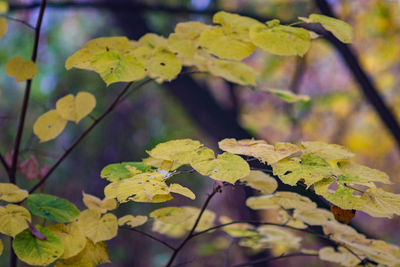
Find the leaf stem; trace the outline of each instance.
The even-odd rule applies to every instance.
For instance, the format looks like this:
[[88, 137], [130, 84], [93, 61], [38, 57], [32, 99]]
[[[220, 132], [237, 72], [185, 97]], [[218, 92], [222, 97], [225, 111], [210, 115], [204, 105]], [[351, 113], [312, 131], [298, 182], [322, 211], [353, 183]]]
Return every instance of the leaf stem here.
[[3, 17], [7, 19], [8, 20], [9, 20], [21, 23], [22, 24], [33, 30], [35, 30], [35, 27], [30, 24], [27, 22], [23, 20], [12, 17], [4, 14], [0, 14], [0, 17]]
[[162, 244], [172, 250], [175, 250], [175, 247], [174, 247], [168, 243], [148, 233], [137, 229], [136, 228], [120, 227], [122, 229], [133, 231], [139, 233], [152, 239]]
[[[14, 144], [12, 163], [10, 168], [9, 175], [9, 179], [11, 183], [16, 184], [16, 175], [19, 151], [21, 143], [24, 128], [24, 124], [28, 107], [30, 95], [32, 84], [32, 79], [28, 79], [26, 84], [25, 92], [19, 120], [18, 128]], [[36, 23], [33, 49], [31, 59], [35, 64], [36, 62], [38, 51], [41, 27], [47, 2], [47, 0], [42, 0], [41, 3], [38, 18]]]
[[203, 205], [199, 214], [196, 219], [195, 223], [186, 237], [178, 247], [174, 249], [174, 251], [169, 260], [169, 261], [166, 266], [168, 267], [172, 266], [173, 263], [175, 259], [178, 254], [186, 244], [189, 241], [196, 235], [194, 232], [200, 221], [202, 216], [211, 200], [215, 195], [217, 193], [221, 191], [221, 185], [220, 187], [219, 185], [214, 188], [212, 192], [207, 198]]

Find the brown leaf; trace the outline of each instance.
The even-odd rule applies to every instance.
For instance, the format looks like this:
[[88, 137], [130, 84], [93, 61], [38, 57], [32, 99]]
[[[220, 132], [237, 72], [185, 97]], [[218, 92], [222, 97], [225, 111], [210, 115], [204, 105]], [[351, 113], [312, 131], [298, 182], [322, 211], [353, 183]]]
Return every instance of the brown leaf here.
[[337, 221], [347, 224], [349, 224], [352, 219], [355, 215], [356, 214], [356, 210], [344, 210], [337, 206], [332, 206], [330, 209], [334, 216]]
[[31, 180], [35, 179], [39, 177], [39, 165], [37, 159], [32, 155], [19, 166], [19, 169], [26, 180]]

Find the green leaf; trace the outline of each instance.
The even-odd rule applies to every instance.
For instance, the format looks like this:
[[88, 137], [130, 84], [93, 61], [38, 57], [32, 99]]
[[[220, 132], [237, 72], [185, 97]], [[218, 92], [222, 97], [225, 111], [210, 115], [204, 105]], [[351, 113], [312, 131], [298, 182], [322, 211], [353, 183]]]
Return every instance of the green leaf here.
[[307, 30], [299, 28], [292, 27], [280, 25], [275, 22], [273, 23], [267, 23], [270, 25], [259, 24], [252, 26], [250, 30], [250, 37], [254, 44], [259, 47], [273, 54], [285, 56], [296, 55], [303, 56], [308, 50], [310, 46], [310, 35]]
[[300, 19], [308, 23], [313, 23], [311, 22], [319, 23], [327, 30], [331, 32], [337, 38], [344, 43], [352, 43], [353, 34], [353, 30], [351, 26], [345, 22], [334, 18], [318, 14], [311, 14], [308, 18], [304, 18], [300, 17], [299, 20]]
[[72, 203], [65, 199], [50, 195], [46, 194], [33, 194], [28, 197], [27, 202], [27, 206], [30, 211], [34, 214], [38, 216], [58, 222], [69, 222], [76, 218], [80, 213], [78, 209]]
[[310, 101], [310, 97], [306, 95], [303, 95], [295, 94], [292, 92], [287, 90], [277, 89], [266, 89], [264, 90], [280, 98], [286, 102], [291, 103], [293, 103], [301, 101]]
[[46, 240], [41, 240], [34, 236], [28, 228], [16, 236], [12, 244], [14, 250], [19, 259], [31, 265], [39, 265], [44, 266], [52, 263], [62, 255], [64, 251], [64, 247], [62, 241], [51, 231], [47, 229], [40, 226], [36, 226], [39, 232], [46, 236]]
[[123, 162], [121, 163], [116, 163], [110, 164], [103, 168], [101, 172], [101, 177], [113, 182], [115, 181], [119, 181], [124, 179], [129, 178], [137, 174], [142, 173], [147, 171], [152, 167], [142, 162]]

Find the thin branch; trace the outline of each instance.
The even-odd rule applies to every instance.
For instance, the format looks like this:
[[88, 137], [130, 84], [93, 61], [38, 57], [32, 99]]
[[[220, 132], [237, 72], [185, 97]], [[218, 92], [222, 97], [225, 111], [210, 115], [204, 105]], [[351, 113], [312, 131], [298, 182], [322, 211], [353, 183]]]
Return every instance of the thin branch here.
[[200, 221], [202, 216], [206, 209], [209, 203], [215, 194], [221, 191], [221, 185], [220, 187], [219, 185], [214, 188], [212, 192], [207, 198], [205, 202], [202, 207], [200, 212], [196, 219], [195, 223], [186, 237], [182, 242], [174, 251], [170, 258], [170, 259], [166, 266], [168, 267], [172, 266], [173, 262], [178, 254], [188, 241], [194, 237], [195, 235], [194, 233]]
[[235, 265], [233, 267], [252, 266], [255, 264], [262, 263], [267, 263], [276, 260], [290, 257], [307, 256], [318, 256], [318, 254], [302, 253], [295, 253], [291, 254], [288, 254], [275, 257], [272, 257], [250, 261], [248, 262]]
[[120, 227], [122, 229], [133, 231], [141, 234], [162, 244], [172, 250], [175, 250], [175, 247], [174, 247], [168, 243], [150, 234], [140, 230], [136, 229], [137, 228]]
[[[50, 176], [54, 171], [62, 162], [74, 149], [92, 130], [95, 126], [105, 118], [118, 104], [120, 100], [128, 90], [133, 84], [133, 82], [129, 82], [121, 91], [115, 99], [107, 109], [96, 119], [93, 122], [76, 140], [61, 156], [56, 162], [50, 169], [45, 176], [42, 177], [28, 192], [31, 193], [38, 189]], [[138, 83], [133, 89], [139, 88], [151, 80], [149, 77], [142, 82]]]
[[235, 238], [231, 237], [229, 244], [229, 245], [226, 250], [225, 253], [224, 267], [228, 267], [229, 266], [230, 254], [233, 246], [235, 242]]
[[27, 22], [23, 20], [9, 16], [4, 14], [0, 14], [0, 17], [3, 17], [7, 19], [8, 20], [17, 22], [22, 24], [33, 30], [35, 30], [35, 27], [30, 24]]
[[[20, 115], [18, 128], [14, 144], [13, 155], [12, 163], [10, 168], [9, 177], [10, 182], [14, 184], [16, 183], [16, 175], [18, 159], [19, 151], [21, 143], [24, 128], [24, 124], [28, 107], [30, 95], [32, 84], [32, 78], [26, 81], [26, 85], [24, 97]], [[31, 59], [35, 64], [37, 58], [39, 42], [42, 22], [43, 21], [44, 13], [46, 8], [47, 0], [42, 0], [40, 5], [40, 9], [35, 29], [35, 33], [33, 49]]]
[[0, 161], [3, 166], [5, 169], [8, 175], [9, 175], [10, 168], [7, 163], [5, 159], [1, 153], [0, 155]]

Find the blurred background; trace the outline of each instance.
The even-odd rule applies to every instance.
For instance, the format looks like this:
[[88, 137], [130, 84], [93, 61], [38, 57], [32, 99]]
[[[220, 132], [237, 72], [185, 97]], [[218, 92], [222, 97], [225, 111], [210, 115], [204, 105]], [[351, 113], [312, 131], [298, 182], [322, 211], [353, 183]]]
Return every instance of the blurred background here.
[[[22, 147], [21, 162], [34, 155], [41, 167], [52, 164], [92, 121], [89, 117], [77, 125], [69, 123], [62, 135], [55, 140], [43, 144], [33, 135], [32, 126], [37, 117], [54, 107], [57, 99], [67, 94], [88, 91], [97, 97], [97, 106], [92, 114], [95, 118], [108, 106], [124, 84], [115, 84], [107, 87], [96, 73], [77, 69], [66, 71], [64, 64], [66, 59], [91, 39], [102, 36], [127, 36], [134, 40], [150, 31], [167, 37], [178, 22], [193, 20], [211, 24], [214, 12], [222, 10], [248, 15], [264, 21], [277, 17], [284, 25], [295, 21], [298, 16], [331, 11], [354, 28], [354, 42], [350, 47], [341, 45], [329, 38], [321, 38], [312, 42], [310, 51], [303, 57], [281, 57], [258, 51], [245, 61], [261, 72], [257, 88], [249, 88], [228, 83], [222, 79], [204, 74], [185, 75], [170, 83], [160, 84], [153, 82], [136, 91], [93, 131], [63, 163], [45, 185], [44, 191], [66, 198], [82, 208], [82, 191], [102, 198], [105, 182], [99, 175], [102, 168], [109, 163], [141, 160], [155, 144], [172, 139], [187, 138], [197, 139], [217, 151], [217, 142], [224, 138], [261, 138], [273, 143], [279, 141], [299, 142], [309, 140], [317, 140], [344, 145], [356, 154], [356, 161], [388, 173], [394, 183], [389, 190], [400, 194], [400, 133], [393, 123], [400, 113], [400, 1], [380, 0], [218, 0], [132, 0], [72, 1], [50, 0], [45, 15], [40, 42], [38, 63], [39, 71], [34, 81]], [[16, 82], [5, 74], [5, 63], [14, 56], [30, 57], [34, 31], [20, 22], [8, 20], [8, 32], [0, 42], [0, 152], [5, 155], [11, 151], [18, 120], [25, 84]], [[114, 262], [107, 266], [162, 266], [170, 256], [170, 251], [151, 240], [133, 232], [121, 232], [118, 237], [109, 242], [110, 259]], [[194, 239], [177, 262], [187, 262], [181, 266], [223, 266], [228, 250], [231, 263], [245, 262], [250, 251], [240, 247], [223, 232]], [[400, 245], [399, 218], [389, 219], [373, 218], [359, 211], [353, 223], [372, 236]], [[242, 188], [230, 188], [213, 200], [209, 209], [236, 219], [254, 217], [244, 205], [245, 193]], [[194, 175], [180, 175], [177, 180], [197, 193], [197, 199], [193, 201], [178, 196], [166, 205], [187, 205], [200, 206], [212, 186], [211, 179]], [[39, 1], [9, 1], [10, 7], [7, 15], [35, 25]], [[275, 96], [262, 92], [261, 88], [280, 88], [311, 96], [311, 103], [287, 104]], [[128, 203], [122, 205], [116, 213], [122, 215], [130, 213], [147, 215], [150, 211], [166, 204]], [[284, 259], [268, 264], [272, 266], [331, 266], [312, 257]], [[308, 236], [303, 242], [307, 248], [317, 248], [318, 244]], [[18, 182], [22, 187], [35, 183], [18, 176]], [[0, 266], [5, 266], [8, 261], [6, 250], [0, 258]], [[0, 169], [0, 182], [6, 182], [6, 174]], [[151, 222], [141, 229], [151, 232]], [[389, 110], [393, 116], [389, 118], [385, 112]]]

